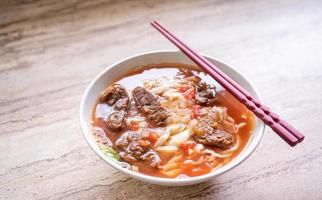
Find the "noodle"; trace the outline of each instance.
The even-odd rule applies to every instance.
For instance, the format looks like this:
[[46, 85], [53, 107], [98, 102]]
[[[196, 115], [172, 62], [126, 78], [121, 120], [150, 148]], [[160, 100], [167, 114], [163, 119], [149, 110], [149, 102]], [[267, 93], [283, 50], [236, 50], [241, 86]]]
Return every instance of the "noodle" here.
[[162, 166], [162, 170], [165, 171], [169, 171], [175, 169], [179, 167], [179, 164], [177, 163], [169, 163], [167, 164]]
[[246, 126], [246, 123], [244, 122], [240, 123], [237, 125], [238, 130]]
[[218, 157], [221, 158], [225, 158], [230, 156], [231, 154], [232, 153], [228, 154], [224, 154], [224, 155], [218, 153], [214, 151], [209, 149], [205, 149], [204, 152], [210, 154], [210, 156]]
[[168, 162], [168, 163], [172, 163], [177, 162], [182, 158], [182, 154], [181, 153], [171, 158]]
[[169, 145], [173, 145], [178, 146], [188, 140], [191, 135], [191, 132], [189, 130], [185, 130], [171, 137], [170, 141], [168, 143]]
[[176, 146], [161, 146], [157, 147], [156, 151], [157, 149], [157, 151], [161, 151], [169, 153], [178, 151], [180, 149]]
[[203, 156], [202, 156], [198, 159], [199, 160], [193, 163], [197, 165], [199, 164], [202, 164], [205, 160]]
[[155, 144], [154, 146], [157, 147], [163, 144], [163, 142], [164, 144], [166, 140], [170, 137], [170, 133], [169, 130], [166, 130], [165, 132], [159, 139]]
[[161, 173], [169, 177], [175, 177], [179, 175], [182, 171], [182, 169], [178, 168], [179, 169], [174, 169], [170, 171], [165, 171], [161, 170]]

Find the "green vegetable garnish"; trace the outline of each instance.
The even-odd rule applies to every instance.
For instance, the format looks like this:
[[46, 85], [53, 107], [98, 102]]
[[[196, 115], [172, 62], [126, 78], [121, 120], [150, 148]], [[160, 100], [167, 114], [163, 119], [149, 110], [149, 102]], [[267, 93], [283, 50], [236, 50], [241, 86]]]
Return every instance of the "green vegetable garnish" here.
[[101, 148], [101, 149], [105, 155], [106, 155], [118, 161], [120, 158], [118, 154], [113, 148], [109, 147], [106, 146], [106, 147]]

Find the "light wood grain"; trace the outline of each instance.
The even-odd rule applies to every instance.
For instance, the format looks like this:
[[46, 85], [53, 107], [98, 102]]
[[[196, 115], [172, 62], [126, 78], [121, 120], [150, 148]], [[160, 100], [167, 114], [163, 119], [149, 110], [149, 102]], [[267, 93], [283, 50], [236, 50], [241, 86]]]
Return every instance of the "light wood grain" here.
[[[101, 0], [83, 1], [39, 0], [19, 1], [3, 0], [0, 4], [0, 193], [0, 199], [262, 199], [322, 199], [322, 193], [322, 56], [322, 1], [304, 0], [266, 1], [153, 1], [105, 1]], [[209, 182], [187, 187], [165, 187], [147, 184], [130, 178], [114, 170], [96, 156], [87, 145], [79, 128], [78, 111], [81, 95], [90, 81], [108, 65], [130, 55], [144, 51], [175, 48], [148, 25], [152, 19], [157, 19], [199, 51], [214, 56], [234, 66], [250, 79], [259, 91], [265, 103], [307, 135], [305, 141], [292, 149], [273, 133], [270, 129], [266, 130], [263, 140], [253, 155], [239, 167]]]

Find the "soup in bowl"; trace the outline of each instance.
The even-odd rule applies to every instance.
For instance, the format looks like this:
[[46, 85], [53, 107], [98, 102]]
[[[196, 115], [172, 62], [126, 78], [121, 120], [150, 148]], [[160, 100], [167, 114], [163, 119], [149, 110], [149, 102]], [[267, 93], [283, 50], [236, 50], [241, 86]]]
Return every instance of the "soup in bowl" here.
[[[199, 68], [195, 66], [181, 52], [167, 51], [162, 51], [143, 54], [126, 59], [110, 67], [96, 78], [91, 84], [86, 91], [81, 104], [81, 123], [86, 140], [98, 155], [114, 167], [138, 179], [158, 184], [169, 185], [184, 185], [198, 183], [229, 170], [241, 163], [255, 148], [262, 137], [264, 126], [249, 110], [225, 90], [213, 79]], [[207, 58], [251, 92], [254, 96], [258, 96], [254, 89], [247, 80], [231, 68], [224, 64], [211, 58]]]

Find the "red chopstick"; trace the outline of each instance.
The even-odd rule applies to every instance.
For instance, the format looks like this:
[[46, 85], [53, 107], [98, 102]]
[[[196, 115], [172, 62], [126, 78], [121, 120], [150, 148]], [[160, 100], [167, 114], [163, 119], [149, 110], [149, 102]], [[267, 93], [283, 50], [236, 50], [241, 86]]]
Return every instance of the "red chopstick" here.
[[304, 137], [302, 134], [289, 124], [283, 120], [279, 118], [279, 116], [271, 111], [266, 107], [262, 105], [259, 101], [250, 95], [247, 91], [234, 81], [225, 74], [214, 65], [194, 51], [174, 35], [167, 30], [157, 22], [155, 20], [150, 24], [153, 26], [168, 39], [174, 44], [193, 61], [199, 66], [203, 69], [211, 76], [237, 99], [242, 103], [266, 124], [272, 128], [280, 137], [290, 145], [293, 146], [302, 141], [303, 141]]

